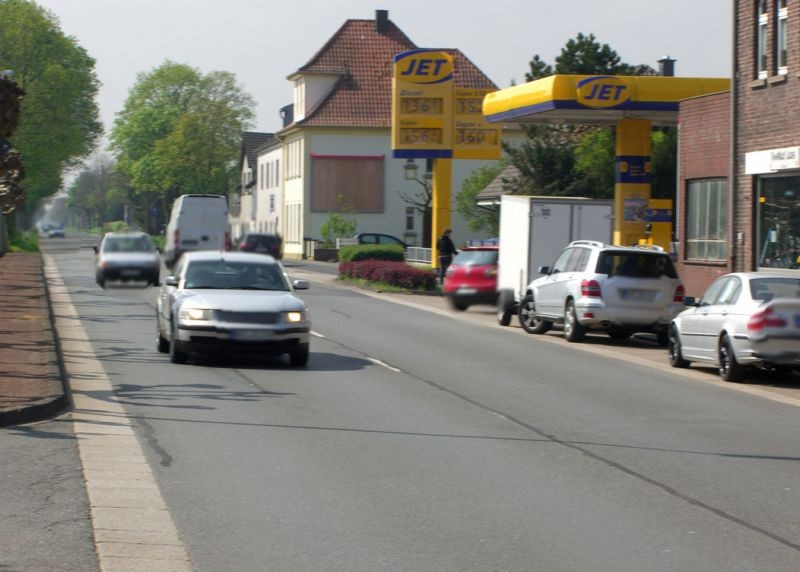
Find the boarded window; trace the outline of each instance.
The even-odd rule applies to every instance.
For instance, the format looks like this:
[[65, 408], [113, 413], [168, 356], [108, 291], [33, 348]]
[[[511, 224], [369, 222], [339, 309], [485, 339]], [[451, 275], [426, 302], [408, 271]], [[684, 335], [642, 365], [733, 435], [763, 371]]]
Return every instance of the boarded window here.
[[384, 213], [384, 193], [383, 174], [384, 156], [337, 156], [312, 154], [311, 212], [334, 212], [351, 211], [357, 213]]

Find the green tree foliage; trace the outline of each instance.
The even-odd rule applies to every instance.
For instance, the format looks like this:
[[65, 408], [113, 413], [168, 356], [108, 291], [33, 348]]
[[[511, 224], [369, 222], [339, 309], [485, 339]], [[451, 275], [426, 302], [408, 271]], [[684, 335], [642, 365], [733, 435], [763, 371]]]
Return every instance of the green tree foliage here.
[[149, 73], [140, 74], [126, 101], [123, 109], [116, 117], [111, 136], [111, 147], [117, 153], [119, 170], [128, 176], [137, 194], [146, 195], [151, 203], [158, 204], [166, 211], [167, 199], [186, 193], [208, 193], [227, 194], [238, 178], [236, 167], [242, 132], [250, 126], [254, 116], [254, 100], [239, 87], [233, 74], [222, 71], [211, 72], [205, 75], [190, 66], [168, 61]]
[[57, 19], [52, 13], [29, 0], [0, 0], [0, 69], [11, 69], [14, 73], [13, 79], [28, 93], [22, 101], [20, 123], [13, 140], [15, 147], [19, 149], [26, 164], [26, 206], [31, 213], [38, 201], [59, 191], [62, 184], [62, 173], [68, 168], [77, 166], [93, 149], [102, 131], [95, 99], [100, 85], [94, 70], [95, 62], [73, 37], [64, 35]]
[[106, 155], [102, 155], [95, 158], [92, 163], [81, 171], [73, 181], [68, 190], [68, 206], [77, 217], [84, 227], [101, 227], [106, 221], [121, 220], [125, 217], [125, 204], [130, 205], [130, 187], [126, 177], [116, 169], [114, 161]]
[[477, 195], [491, 183], [500, 173], [504, 165], [499, 162], [495, 164], [483, 166], [472, 172], [463, 182], [460, 190], [455, 197], [456, 210], [466, 221], [470, 230], [477, 232], [484, 232], [496, 237], [499, 233], [499, 207], [483, 207], [476, 204]]
[[[521, 172], [516, 187], [517, 194], [571, 196], [584, 196], [598, 198], [609, 198], [614, 196], [614, 172], [615, 144], [613, 128], [569, 125], [542, 125], [525, 126], [527, 140], [518, 146], [503, 145], [509, 160]], [[551, 66], [536, 54], [529, 64], [529, 70], [525, 75], [527, 81], [532, 81], [555, 74], [600, 75], [654, 75], [654, 70], [645, 64], [636, 66], [622, 62], [620, 56], [607, 44], [601, 44], [593, 34], [586, 35], [580, 34], [569, 40]], [[653, 171], [653, 197], [674, 197], [676, 139], [668, 133], [654, 132]]]

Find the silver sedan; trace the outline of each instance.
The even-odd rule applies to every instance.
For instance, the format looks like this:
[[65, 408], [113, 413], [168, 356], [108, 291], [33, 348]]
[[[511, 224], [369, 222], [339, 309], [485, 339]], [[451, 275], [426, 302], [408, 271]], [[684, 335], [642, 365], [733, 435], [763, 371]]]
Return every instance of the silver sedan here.
[[288, 353], [292, 366], [306, 366], [309, 358], [310, 318], [306, 304], [292, 291], [309, 288], [306, 280], [290, 281], [280, 262], [269, 256], [247, 253], [203, 251], [184, 254], [175, 267], [175, 273], [164, 280], [157, 303], [157, 347], [160, 352], [169, 353], [172, 363], [185, 363], [192, 353], [229, 351], [277, 354]]
[[747, 272], [727, 274], [714, 281], [698, 301], [687, 296], [685, 303], [690, 307], [678, 314], [672, 322], [669, 337], [669, 360], [673, 367], [688, 367], [691, 362], [702, 362], [716, 365], [722, 380], [738, 381], [746, 377], [747, 366], [758, 366], [769, 369], [796, 369], [800, 367], [800, 273]]

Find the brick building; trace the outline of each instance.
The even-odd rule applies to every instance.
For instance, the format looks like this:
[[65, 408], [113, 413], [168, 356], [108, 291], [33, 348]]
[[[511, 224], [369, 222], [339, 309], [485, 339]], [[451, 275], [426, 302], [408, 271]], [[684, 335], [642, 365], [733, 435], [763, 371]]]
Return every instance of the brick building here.
[[[734, 53], [732, 90], [730, 94], [720, 94], [684, 101], [681, 106], [680, 162], [681, 166], [676, 239], [680, 242], [679, 265], [689, 294], [697, 296], [716, 276], [726, 272], [765, 269], [797, 272], [800, 267], [800, 0], [734, 0]], [[725, 154], [731, 159], [726, 170]]]

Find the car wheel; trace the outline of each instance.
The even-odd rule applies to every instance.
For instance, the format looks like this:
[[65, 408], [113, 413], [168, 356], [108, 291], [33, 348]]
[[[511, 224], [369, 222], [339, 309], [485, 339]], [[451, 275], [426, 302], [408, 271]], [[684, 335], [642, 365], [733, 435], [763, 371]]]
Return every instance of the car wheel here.
[[676, 327], [672, 326], [669, 331], [668, 340], [668, 350], [669, 362], [672, 367], [679, 368], [686, 368], [690, 366], [690, 362], [682, 357], [681, 344], [678, 332]]
[[160, 353], [168, 353], [170, 348], [170, 344], [168, 340], [164, 337], [161, 329], [159, 317], [157, 312], [156, 316], [157, 336], [157, 351]]
[[450, 306], [455, 310], [461, 312], [465, 311], [469, 308], [469, 304], [464, 304], [466, 303], [456, 301], [456, 300], [451, 297], [449, 297]]
[[632, 336], [632, 332], [621, 328], [611, 327], [606, 330], [606, 332], [610, 338], [617, 340], [624, 340], [629, 338]]
[[564, 324], [564, 336], [567, 341], [572, 342], [580, 342], [585, 338], [586, 328], [579, 323], [577, 318], [574, 303], [571, 299], [567, 304], [565, 309]]
[[527, 294], [518, 307], [518, 315], [520, 324], [525, 331], [530, 334], [543, 334], [550, 330], [552, 326], [552, 322], [539, 319], [535, 315], [535, 302], [532, 294]]
[[154, 286], [159, 286], [160, 284], [160, 278], [159, 274], [155, 274], [157, 275], [154, 275], [151, 281], [151, 284]]
[[718, 353], [719, 367], [719, 374], [722, 379], [729, 382], [741, 381], [745, 375], [745, 368], [736, 361], [731, 341], [727, 335], [723, 335], [719, 343]]
[[105, 288], [105, 280], [103, 276], [99, 276], [96, 281], [99, 287], [104, 288]]
[[185, 364], [188, 359], [188, 353], [181, 348], [178, 339], [177, 325], [173, 321], [171, 339], [169, 345], [170, 362], [177, 364]]
[[293, 351], [289, 353], [289, 357], [291, 366], [296, 367], [304, 367], [308, 364], [310, 352], [308, 343], [304, 345], [300, 347], [301, 349]]
[[499, 310], [497, 316], [498, 322], [500, 326], [509, 326], [511, 322], [513, 314], [513, 311], [509, 310]]

